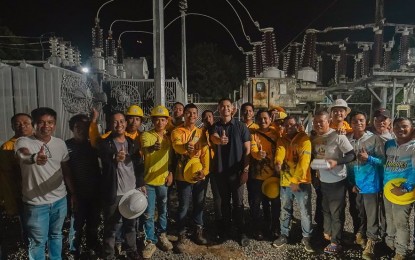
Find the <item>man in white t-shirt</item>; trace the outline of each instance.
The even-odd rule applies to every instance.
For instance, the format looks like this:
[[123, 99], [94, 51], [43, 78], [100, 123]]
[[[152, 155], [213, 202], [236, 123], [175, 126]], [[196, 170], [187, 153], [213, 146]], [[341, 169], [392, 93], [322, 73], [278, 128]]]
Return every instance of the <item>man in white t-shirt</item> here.
[[[70, 178], [70, 172], [67, 162], [69, 158], [67, 148], [63, 140], [53, 137], [52, 135], [56, 127], [56, 112], [50, 108], [42, 107], [34, 110], [31, 113], [33, 120], [35, 132], [33, 136], [22, 137], [17, 140], [15, 145], [15, 149], [21, 169], [22, 179], [23, 222], [26, 227], [29, 243], [29, 259], [45, 259], [45, 245], [48, 244], [49, 259], [62, 259], [62, 227], [67, 211], [67, 202], [66, 200], [67, 188], [74, 196], [72, 184]], [[75, 205], [76, 198], [72, 195], [72, 206]]]
[[329, 121], [329, 114], [325, 111], [320, 111], [315, 114], [313, 125], [316, 135], [312, 140], [312, 151], [314, 159], [324, 159], [328, 164], [327, 169], [318, 169], [318, 176], [320, 181], [322, 196], [322, 207], [324, 218], [324, 237], [332, 242], [324, 249], [324, 253], [334, 254], [339, 253], [341, 249], [342, 229], [343, 227], [341, 219], [345, 206], [346, 177], [347, 175], [345, 164], [354, 160], [356, 156], [352, 146], [345, 135], [339, 135], [337, 131], [330, 128]]

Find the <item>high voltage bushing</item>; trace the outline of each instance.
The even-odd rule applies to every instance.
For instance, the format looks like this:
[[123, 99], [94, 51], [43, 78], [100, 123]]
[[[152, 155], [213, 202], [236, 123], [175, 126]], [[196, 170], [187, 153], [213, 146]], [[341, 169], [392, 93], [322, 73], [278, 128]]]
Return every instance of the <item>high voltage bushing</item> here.
[[358, 53], [358, 54], [354, 56], [354, 72], [353, 70], [354, 79], [355, 81], [361, 78], [362, 74], [362, 61], [363, 55], [362, 53]]
[[301, 44], [297, 43], [292, 43], [288, 48], [288, 53], [287, 68], [286, 70], [287, 76], [295, 76], [298, 70], [299, 64], [299, 56], [302, 54], [299, 52], [299, 48]]
[[373, 66], [375, 69], [379, 69], [381, 67], [382, 61], [383, 42], [383, 30], [381, 29], [376, 29], [375, 32], [374, 42], [373, 51]]
[[313, 32], [309, 32], [307, 31], [303, 39], [303, 43], [301, 55], [301, 64], [303, 68], [306, 67], [310, 67], [314, 69], [315, 69], [316, 59], [316, 34]]
[[318, 56], [316, 60], [317, 60], [316, 71], [317, 69], [317, 82], [321, 83], [323, 78], [323, 60], [321, 56]]
[[263, 66], [263, 57], [261, 49], [262, 43], [263, 42], [254, 42], [252, 43], [254, 47], [253, 50], [254, 53], [253, 58], [253, 68], [255, 76], [260, 75], [263, 71], [264, 67]]
[[362, 68], [362, 76], [366, 76], [365, 77], [369, 76], [370, 66], [369, 67], [370, 60], [369, 45], [364, 45], [363, 50]]
[[338, 55], [333, 55], [332, 58], [335, 62], [335, 74], [334, 79], [335, 83], [338, 83], [339, 81], [339, 70], [340, 56]]
[[73, 47], [69, 45], [67, 49], [67, 58], [69, 65], [70, 67], [71, 65], [71, 67], [75, 65], [74, 58], [74, 51]]
[[253, 60], [253, 52], [247, 52], [243, 53], [245, 54], [246, 72], [246, 78], [251, 77], [255, 77]]
[[74, 54], [74, 65], [78, 67], [79, 66], [81, 65], [81, 56], [80, 52], [77, 47], [75, 47]]
[[117, 60], [117, 64], [123, 64], [123, 50], [120, 44], [119, 44], [117, 48], [117, 49], [116, 53], [117, 52], [116, 56]]
[[339, 65], [338, 69], [339, 74], [339, 78], [343, 78], [346, 77], [347, 63], [347, 58], [346, 47], [343, 45], [342, 45], [338, 47], [340, 47]]
[[409, 46], [409, 31], [406, 27], [405, 29], [402, 33], [400, 44], [399, 55], [399, 64], [401, 69], [406, 68], [408, 62]]
[[262, 37], [262, 44], [261, 48], [263, 59], [264, 57], [263, 64], [264, 68], [273, 67], [277, 67], [278, 63], [278, 58], [276, 46], [276, 42], [275, 38], [274, 29], [270, 27], [271, 28], [267, 28], [261, 29], [261, 32], [263, 32]]
[[385, 71], [389, 70], [391, 62], [391, 51], [393, 47], [394, 43], [394, 41], [390, 41], [389, 43], [385, 43], [384, 46], [384, 53], [383, 64], [383, 68]]
[[111, 37], [113, 36], [109, 36], [107, 40], [106, 38], [105, 44], [106, 42], [105, 53], [105, 57], [112, 57], [116, 56], [115, 44], [115, 40]]
[[57, 38], [56, 37], [52, 37], [50, 38], [49, 39], [49, 40], [51, 56], [56, 57], [58, 56], [59, 46], [58, 48], [59, 43]]
[[92, 28], [92, 47], [95, 48], [103, 48], [103, 31], [100, 27], [98, 23], [97, 22], [94, 28]]

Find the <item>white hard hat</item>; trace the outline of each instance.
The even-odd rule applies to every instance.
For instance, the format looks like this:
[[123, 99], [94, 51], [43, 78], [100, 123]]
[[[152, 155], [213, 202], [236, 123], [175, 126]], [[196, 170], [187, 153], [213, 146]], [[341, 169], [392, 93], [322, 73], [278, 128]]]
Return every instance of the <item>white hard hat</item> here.
[[121, 199], [119, 203], [118, 208], [122, 216], [128, 219], [133, 219], [138, 217], [144, 213], [148, 205], [147, 197], [146, 197], [144, 193], [138, 190], [134, 189], [133, 189], [124, 194]]

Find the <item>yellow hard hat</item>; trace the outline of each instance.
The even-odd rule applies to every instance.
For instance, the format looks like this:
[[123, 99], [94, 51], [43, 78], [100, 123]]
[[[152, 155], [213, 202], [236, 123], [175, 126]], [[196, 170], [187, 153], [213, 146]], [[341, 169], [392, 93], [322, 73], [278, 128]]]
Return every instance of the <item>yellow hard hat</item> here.
[[415, 190], [412, 191], [404, 194], [400, 196], [394, 195], [391, 191], [394, 187], [394, 185], [398, 187], [407, 180], [403, 178], [397, 178], [389, 181], [385, 184], [384, 189], [384, 194], [387, 199], [391, 202], [395, 204], [402, 205], [407, 205], [413, 203], [415, 200]]
[[158, 106], [154, 107], [151, 111], [151, 116], [154, 117], [169, 117], [169, 112], [167, 108], [163, 106]]
[[279, 178], [275, 177], [268, 177], [262, 184], [262, 193], [267, 197], [271, 199], [277, 198], [279, 196], [280, 188], [280, 183]]
[[131, 105], [127, 110], [125, 114], [127, 116], [136, 116], [143, 117], [144, 115], [143, 110], [137, 105]]
[[185, 181], [191, 183], [195, 183], [197, 182], [192, 179], [195, 177], [196, 173], [202, 170], [203, 168], [199, 158], [193, 158], [189, 160], [186, 165], [183, 172], [183, 176]]

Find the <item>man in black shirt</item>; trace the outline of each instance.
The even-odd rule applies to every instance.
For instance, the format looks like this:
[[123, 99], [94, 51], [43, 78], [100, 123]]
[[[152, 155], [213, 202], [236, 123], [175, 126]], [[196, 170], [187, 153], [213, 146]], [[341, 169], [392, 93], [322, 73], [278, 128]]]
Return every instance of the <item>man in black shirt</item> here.
[[89, 255], [94, 257], [98, 243], [98, 227], [100, 220], [99, 193], [98, 186], [99, 188], [100, 171], [97, 154], [97, 152], [91, 145], [88, 139], [89, 119], [87, 115], [79, 114], [72, 117], [69, 121], [70, 130], [73, 132], [73, 138], [66, 140], [66, 144], [69, 152], [69, 165], [71, 169], [75, 191], [78, 201], [78, 208], [72, 212], [70, 236], [70, 251], [77, 259], [80, 255], [80, 250], [83, 233], [83, 226], [86, 225], [85, 229], [86, 233], [86, 243]]
[[[218, 108], [220, 115], [220, 120], [214, 124], [209, 130], [210, 141], [215, 144], [215, 149], [214, 153], [213, 164], [211, 168], [214, 178], [216, 178], [222, 202], [221, 206], [223, 218], [223, 226], [219, 229], [223, 231], [225, 236], [229, 232], [229, 228], [231, 223], [232, 215], [235, 217], [241, 244], [243, 246], [248, 246], [249, 240], [245, 234], [244, 223], [244, 208], [243, 199], [244, 185], [248, 178], [250, 146], [250, 133], [247, 127], [244, 123], [232, 118], [233, 105], [229, 98], [220, 99]], [[231, 197], [232, 199], [233, 208], [231, 213]]]

